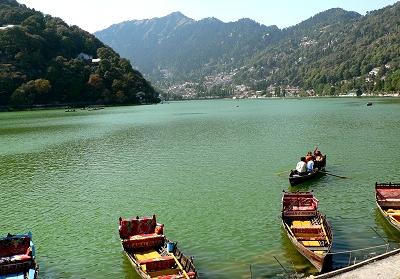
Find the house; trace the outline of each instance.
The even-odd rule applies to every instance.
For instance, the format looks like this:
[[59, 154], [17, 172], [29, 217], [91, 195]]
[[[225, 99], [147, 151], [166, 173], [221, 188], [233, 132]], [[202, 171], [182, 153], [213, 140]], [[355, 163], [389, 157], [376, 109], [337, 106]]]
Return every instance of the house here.
[[15, 25], [8, 25], [4, 26], [0, 26], [0, 30], [3, 30], [15, 27]]
[[78, 59], [86, 61], [94, 59], [93, 58], [92, 56], [82, 52], [77, 56], [77, 60]]
[[377, 68], [373, 68], [369, 73], [370, 76], [376, 76], [379, 72], [379, 68], [375, 67]]

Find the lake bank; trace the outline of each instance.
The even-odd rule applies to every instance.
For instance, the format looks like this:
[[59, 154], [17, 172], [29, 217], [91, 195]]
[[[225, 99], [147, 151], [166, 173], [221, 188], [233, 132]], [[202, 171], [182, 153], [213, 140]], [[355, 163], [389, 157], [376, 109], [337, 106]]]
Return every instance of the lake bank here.
[[389, 252], [348, 267], [317, 276], [310, 276], [309, 279], [326, 279], [330, 278], [335, 279], [373, 279], [377, 278], [394, 279], [400, 278], [400, 269], [397, 267], [400, 260], [400, 249], [396, 249], [396, 250]]

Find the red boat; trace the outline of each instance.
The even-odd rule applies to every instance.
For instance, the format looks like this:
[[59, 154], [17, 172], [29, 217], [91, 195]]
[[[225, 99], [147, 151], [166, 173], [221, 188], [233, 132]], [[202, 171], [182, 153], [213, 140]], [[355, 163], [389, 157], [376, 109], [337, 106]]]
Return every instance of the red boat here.
[[375, 183], [375, 189], [376, 203], [379, 210], [385, 219], [395, 228], [400, 231], [400, 183]]
[[312, 192], [300, 192], [294, 193], [284, 192], [282, 199], [282, 224], [289, 238], [299, 252], [311, 262], [320, 273], [322, 271], [325, 259], [329, 252], [332, 246], [332, 242], [333, 238], [330, 225], [326, 219], [318, 210], [318, 201], [314, 196]]
[[38, 266], [35, 259], [35, 250], [34, 245], [32, 241], [32, 236], [31, 232], [26, 234], [21, 234], [13, 235], [9, 234], [5, 237], [0, 237], [0, 278], [5, 279], [38, 279]]
[[163, 233], [164, 225], [156, 222], [156, 216], [154, 215], [151, 217], [138, 217], [127, 219], [119, 218], [119, 233], [124, 251], [134, 268], [141, 278], [148, 279], [199, 279], [192, 259], [184, 255], [179, 249], [176, 244], [168, 240]]

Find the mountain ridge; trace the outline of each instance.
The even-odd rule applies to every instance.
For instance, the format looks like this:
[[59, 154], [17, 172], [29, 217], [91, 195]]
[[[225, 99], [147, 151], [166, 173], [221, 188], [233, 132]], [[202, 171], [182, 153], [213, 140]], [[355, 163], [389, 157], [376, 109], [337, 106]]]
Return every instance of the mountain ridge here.
[[[382, 9], [369, 12], [365, 16], [339, 8], [333, 8], [315, 15], [291, 27], [280, 29], [275, 26], [266, 26], [251, 19], [244, 18], [233, 22], [223, 22], [217, 19], [207, 18], [196, 21], [191, 19], [189, 24], [178, 25], [174, 24], [164, 24], [166, 17], [150, 19], [152, 29], [141, 26], [132, 27], [128, 23], [122, 32], [107, 29], [94, 33], [98, 38], [118, 51], [160, 87], [171, 92], [188, 83], [191, 87], [182, 91], [191, 92], [198, 96], [211, 92], [234, 92], [239, 85], [253, 91], [266, 91], [273, 87], [284, 89], [288, 87], [295, 87], [299, 90], [312, 90], [321, 95], [326, 95], [358, 89], [369, 91], [389, 90], [397, 87], [390, 84], [398, 75], [392, 76], [399, 67], [398, 60], [394, 54], [399, 34], [397, 26], [400, 2]], [[368, 83], [368, 73], [377, 67], [383, 69], [380, 78], [387, 79], [390, 83], [385, 84], [374, 77], [372, 82]], [[388, 40], [389, 44], [379, 45], [382, 40]], [[176, 13], [182, 17], [188, 18], [181, 13]]]

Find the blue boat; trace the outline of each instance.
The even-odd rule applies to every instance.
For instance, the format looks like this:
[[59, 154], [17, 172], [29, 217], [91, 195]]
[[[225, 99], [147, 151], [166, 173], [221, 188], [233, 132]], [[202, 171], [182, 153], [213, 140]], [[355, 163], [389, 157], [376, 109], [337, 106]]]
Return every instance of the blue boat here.
[[32, 241], [32, 235], [30, 232], [26, 234], [21, 234], [13, 235], [9, 234], [5, 237], [0, 238], [0, 279], [38, 279], [38, 266], [35, 259], [35, 249], [34, 245]]

